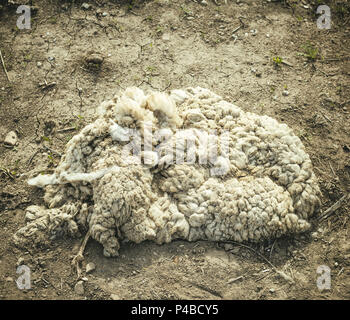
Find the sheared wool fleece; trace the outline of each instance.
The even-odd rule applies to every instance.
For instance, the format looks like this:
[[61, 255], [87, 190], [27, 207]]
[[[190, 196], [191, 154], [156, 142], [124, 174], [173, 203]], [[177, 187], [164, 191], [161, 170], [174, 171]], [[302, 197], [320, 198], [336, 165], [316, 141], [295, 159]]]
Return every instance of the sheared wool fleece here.
[[[79, 236], [80, 232], [90, 228], [92, 237], [103, 245], [105, 256], [118, 256], [119, 241], [127, 240], [139, 243], [145, 240], [152, 240], [159, 244], [167, 243], [175, 239], [220, 241], [227, 240], [256, 242], [306, 231], [311, 227], [307, 219], [318, 209], [320, 192], [310, 159], [300, 140], [289, 127], [267, 116], [261, 116], [244, 111], [210, 91], [199, 87], [173, 91], [169, 94], [154, 92], [147, 94], [135, 87], [126, 90], [100, 106], [98, 118], [70, 140], [60, 163], [52, 175], [40, 175], [29, 180], [30, 185], [45, 188], [45, 206], [29, 206], [26, 211], [27, 224], [15, 234], [14, 239], [18, 245], [33, 245], [62, 235]], [[189, 154], [189, 140], [195, 143], [195, 163], [176, 163], [172, 158], [173, 145], [179, 150]], [[219, 135], [226, 132], [227, 149], [221, 140], [206, 145], [202, 133], [214, 131]], [[123, 148], [128, 144], [138, 150], [141, 161], [126, 163]], [[217, 155], [206, 164], [199, 161], [206, 151], [211, 155], [218, 145]], [[144, 140], [153, 133], [151, 150], [144, 150]], [[167, 135], [167, 139], [154, 134], [162, 129]], [[129, 140], [129, 133], [138, 131], [140, 135]], [[187, 144], [180, 140], [181, 135], [187, 140]]]

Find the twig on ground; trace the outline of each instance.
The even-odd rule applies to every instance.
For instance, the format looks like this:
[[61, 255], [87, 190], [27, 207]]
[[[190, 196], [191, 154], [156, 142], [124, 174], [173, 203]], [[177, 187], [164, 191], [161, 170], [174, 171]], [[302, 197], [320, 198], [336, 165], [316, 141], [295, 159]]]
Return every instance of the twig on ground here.
[[327, 117], [324, 113], [320, 111], [321, 115], [327, 120], [330, 122], [333, 122], [328, 118], [330, 117]]
[[282, 59], [281, 63], [286, 65], [290, 67], [292, 67], [294, 66], [290, 63]]
[[59, 156], [62, 157], [62, 154], [57, 151], [54, 150], [50, 148], [45, 145], [43, 145], [43, 149], [44, 148], [52, 153], [54, 153]]
[[90, 228], [84, 238], [78, 251], [77, 255], [75, 255], [72, 261], [72, 266], [75, 266], [78, 278], [79, 280], [82, 274], [82, 270], [80, 266], [80, 264], [84, 259], [84, 251], [91, 234]]
[[262, 276], [255, 280], [257, 282], [269, 276], [270, 275], [269, 270], [270, 272], [270, 269], [266, 269], [260, 272], [266, 274]]
[[323, 171], [316, 167], [314, 167], [315, 170], [319, 172], [320, 175], [324, 175], [328, 177], [330, 179], [332, 179], [332, 177], [324, 171]]
[[340, 268], [342, 269], [338, 272], [337, 276], [338, 276], [343, 272], [344, 268]]
[[41, 280], [47, 285], [51, 285], [56, 291], [58, 289], [49, 281], [42, 277], [41, 276]]
[[336, 74], [337, 73], [329, 74], [327, 73], [313, 65], [313, 66], [315, 69], [315, 70], [320, 72], [326, 76], [328, 77], [331, 76], [335, 76]]
[[243, 276], [238, 276], [238, 277], [231, 279], [228, 280], [227, 284], [230, 284], [239, 280], [243, 278]]
[[45, 79], [43, 83], [39, 83], [39, 88], [40, 86], [42, 91], [43, 89], [43, 91], [47, 89], [54, 88], [52, 87], [56, 86], [57, 83], [55, 82], [47, 83], [47, 82]]
[[252, 251], [259, 257], [263, 260], [278, 274], [287, 281], [293, 283], [294, 283], [294, 280], [289, 276], [282, 271], [278, 270], [272, 263], [271, 261], [270, 261], [264, 256], [258, 252], [254, 249], [244, 244], [233, 241], [219, 241], [222, 243], [234, 244], [239, 246], [243, 247]]
[[206, 286], [202, 284], [198, 284], [194, 282], [190, 281], [189, 283], [192, 285], [193, 285], [198, 288], [211, 294], [218, 297], [223, 298], [222, 294], [221, 293]]
[[337, 61], [350, 60], [350, 56], [342, 56], [344, 57], [332, 58], [326, 58], [320, 61], [323, 62], [328, 62]]
[[167, 86], [163, 89], [162, 90], [162, 91], [166, 91], [172, 84], [170, 81]]
[[241, 16], [239, 17], [238, 18], [243, 28], [247, 27], [246, 26], [244, 22], [241, 20], [245, 18], [246, 17]]
[[39, 149], [35, 151], [33, 155], [32, 155], [28, 161], [28, 167], [30, 165], [36, 155], [39, 153], [40, 149]]
[[333, 168], [330, 162], [329, 161], [329, 165], [333, 174], [336, 179], [337, 177]]
[[322, 220], [326, 219], [335, 213], [336, 210], [339, 209], [346, 200], [350, 199], [350, 194], [346, 194], [341, 198], [329, 208], [318, 218], [318, 220]]
[[241, 25], [235, 28], [232, 32], [232, 34], [233, 34], [239, 30], [241, 28], [242, 28], [243, 25], [241, 23]]
[[1, 49], [0, 51], [0, 56], [3, 68], [7, 78], [9, 82], [11, 82], [8, 75], [4, 60], [2, 54]]

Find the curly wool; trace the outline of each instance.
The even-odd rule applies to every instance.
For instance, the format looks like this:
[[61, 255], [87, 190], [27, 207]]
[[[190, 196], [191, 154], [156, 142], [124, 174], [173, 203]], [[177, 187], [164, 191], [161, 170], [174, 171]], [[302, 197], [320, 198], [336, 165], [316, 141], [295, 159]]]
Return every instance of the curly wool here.
[[[152, 240], [159, 244], [167, 243], [175, 239], [220, 241], [227, 240], [255, 242], [307, 231], [310, 227], [308, 219], [318, 209], [320, 192], [310, 159], [300, 140], [287, 125], [279, 123], [272, 118], [243, 111], [207, 89], [197, 87], [183, 90], [174, 90], [169, 94], [153, 92], [148, 95], [138, 88], [129, 88], [109, 101], [102, 103], [97, 120], [88, 125], [68, 142], [65, 153], [52, 176], [39, 176], [29, 180], [30, 185], [44, 187], [46, 207], [30, 206], [26, 215], [29, 222], [15, 234], [15, 242], [20, 245], [41, 242], [45, 232], [48, 238], [63, 234], [78, 236], [80, 230], [90, 228], [92, 237], [102, 244], [106, 256], [118, 256], [119, 240], [127, 240], [139, 243], [145, 240]], [[125, 150], [130, 134], [137, 131], [130, 146], [139, 154], [141, 161], [125, 163]], [[194, 161], [179, 163], [174, 161], [173, 147], [184, 156], [194, 154]], [[203, 132], [211, 133], [214, 129], [217, 134], [229, 133], [225, 136], [227, 146], [219, 139], [204, 139]], [[153, 136], [150, 150], [144, 143], [149, 135], [160, 130], [166, 131], [166, 138]], [[205, 163], [206, 150], [210, 159]]]

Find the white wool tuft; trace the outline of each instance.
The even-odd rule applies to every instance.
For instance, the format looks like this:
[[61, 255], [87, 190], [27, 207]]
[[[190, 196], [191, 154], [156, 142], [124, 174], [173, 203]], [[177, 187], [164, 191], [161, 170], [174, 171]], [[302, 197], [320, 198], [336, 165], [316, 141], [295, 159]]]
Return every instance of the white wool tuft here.
[[113, 140], [121, 142], [125, 142], [130, 140], [130, 132], [128, 129], [124, 128], [123, 128], [117, 124], [112, 120], [110, 120], [111, 124], [110, 129], [110, 134]]
[[[31, 206], [26, 209], [26, 225], [15, 234], [15, 243], [25, 245], [40, 243], [46, 238], [54, 238], [64, 234], [79, 236], [79, 228], [90, 228], [92, 237], [103, 244], [105, 256], [117, 256], [120, 241], [132, 241], [138, 243], [148, 239], [163, 244], [179, 238], [191, 241], [206, 240], [260, 241], [303, 232], [310, 228], [309, 218], [318, 210], [320, 192], [310, 159], [300, 140], [287, 125], [278, 123], [275, 119], [246, 112], [207, 89], [198, 87], [181, 90], [174, 90], [169, 94], [154, 92], [146, 94], [139, 88], [129, 88], [111, 100], [101, 104], [98, 118], [69, 141], [60, 163], [52, 175], [40, 175], [27, 181], [31, 185], [45, 188], [45, 207]], [[125, 162], [126, 150], [134, 150], [133, 162]], [[217, 141], [210, 135], [213, 131], [227, 134]], [[186, 161], [176, 162], [175, 146]], [[154, 137], [146, 147], [145, 139], [152, 133]], [[130, 138], [129, 133], [139, 129], [140, 134]]]
[[[175, 128], [181, 125], [182, 121], [178, 114], [175, 102], [174, 103], [173, 99], [164, 93], [155, 92], [148, 96], [147, 101], [147, 106], [153, 113], [160, 123], [160, 127], [163, 127], [164, 123], [168, 127]], [[162, 120], [161, 118], [165, 116]]]
[[55, 184], [57, 183], [57, 179], [54, 173], [51, 175], [39, 175], [36, 177], [32, 178], [28, 180], [28, 184], [32, 186], [43, 187], [44, 187], [47, 185]]

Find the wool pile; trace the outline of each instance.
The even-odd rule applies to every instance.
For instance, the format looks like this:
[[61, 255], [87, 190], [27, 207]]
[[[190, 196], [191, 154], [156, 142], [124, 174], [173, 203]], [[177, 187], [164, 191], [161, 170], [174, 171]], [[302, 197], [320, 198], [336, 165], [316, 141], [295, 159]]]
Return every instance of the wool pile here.
[[104, 246], [104, 256], [117, 256], [121, 241], [141, 242], [149, 239], [159, 244], [168, 243], [175, 239], [220, 241], [231, 240], [239, 242], [248, 241], [256, 242], [304, 232], [310, 228], [309, 218], [318, 210], [320, 192], [310, 159], [301, 141], [286, 124], [282, 124], [270, 117], [257, 115], [243, 110], [207, 89], [198, 87], [172, 91], [168, 94], [157, 92], [144, 93], [141, 89], [131, 87], [100, 105], [96, 120], [85, 127], [68, 142], [63, 157], [52, 175], [40, 175], [29, 180], [30, 185], [45, 189], [44, 206], [31, 206], [26, 209], [26, 224], [14, 236], [15, 244], [22, 246], [34, 245], [63, 236], [78, 237], [89, 228], [92, 237]]

